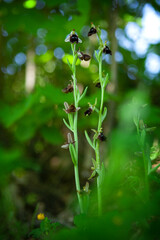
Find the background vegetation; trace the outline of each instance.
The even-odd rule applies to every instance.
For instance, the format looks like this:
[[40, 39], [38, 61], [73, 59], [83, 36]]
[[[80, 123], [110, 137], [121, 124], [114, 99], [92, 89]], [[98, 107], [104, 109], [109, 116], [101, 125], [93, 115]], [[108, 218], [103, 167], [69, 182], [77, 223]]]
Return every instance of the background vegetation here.
[[[24, 1], [12, 0], [0, 0], [0, 26], [1, 30], [0, 39], [1, 50], [0, 65], [0, 187], [0, 239], [29, 239], [28, 233], [40, 224], [35, 215], [43, 211], [47, 217], [53, 221], [58, 221], [67, 226], [73, 226], [73, 217], [79, 212], [77, 204], [72, 163], [68, 152], [61, 149], [61, 145], [66, 141], [67, 130], [62, 120], [65, 115], [63, 104], [65, 100], [72, 104], [73, 99], [70, 95], [66, 95], [61, 91], [68, 83], [71, 78], [66, 58], [71, 59], [70, 44], [63, 42], [66, 37], [74, 28], [83, 41], [81, 48], [93, 56], [89, 65], [79, 62], [77, 69], [78, 80], [80, 90], [89, 85], [86, 97], [81, 103], [78, 126], [79, 131], [80, 151], [79, 155], [81, 186], [82, 188], [91, 174], [91, 169], [93, 153], [84, 136], [85, 129], [93, 136], [91, 129], [97, 125], [97, 117], [95, 113], [86, 118], [83, 113], [88, 107], [88, 102], [93, 104], [100, 94], [99, 89], [94, 86], [98, 76], [98, 69], [94, 51], [98, 46], [95, 38], [89, 40], [87, 36], [91, 21], [102, 29], [102, 38], [107, 39], [112, 52], [112, 57], [104, 56], [103, 64], [110, 77], [110, 83], [107, 88], [105, 101], [108, 108], [107, 119], [104, 124], [104, 131], [108, 141], [102, 143], [101, 155], [107, 168], [109, 169], [104, 186], [104, 213], [109, 212], [96, 226], [100, 229], [106, 221], [110, 229], [114, 229], [114, 236], [112, 231], [106, 233], [103, 228], [101, 232], [117, 240], [119, 235], [128, 240], [128, 234], [131, 225], [134, 234], [132, 239], [156, 239], [158, 233], [160, 192], [159, 187], [159, 170], [148, 178], [146, 188], [144, 173], [144, 153], [152, 159], [155, 167], [159, 160], [160, 112], [159, 81], [160, 71], [160, 12], [160, 0], [150, 1], [122, 0], [118, 1], [94, 0], [28, 0]], [[79, 224], [82, 236], [96, 236], [96, 230], [91, 233], [90, 228], [96, 229], [94, 218], [88, 220], [80, 219], [75, 223]], [[139, 120], [143, 120], [141, 130], [145, 128], [147, 133], [145, 151], [140, 143], [141, 136], [137, 137], [136, 127], [134, 121], [139, 113]], [[83, 224], [87, 220], [88, 224], [88, 233], [84, 232]], [[94, 212], [94, 199], [88, 212]], [[94, 187], [94, 179], [90, 183], [92, 190]], [[152, 127], [156, 127], [155, 131], [147, 131]], [[70, 238], [76, 236], [72, 231]], [[69, 233], [62, 233], [62, 238]], [[91, 196], [95, 194], [93, 189]]]

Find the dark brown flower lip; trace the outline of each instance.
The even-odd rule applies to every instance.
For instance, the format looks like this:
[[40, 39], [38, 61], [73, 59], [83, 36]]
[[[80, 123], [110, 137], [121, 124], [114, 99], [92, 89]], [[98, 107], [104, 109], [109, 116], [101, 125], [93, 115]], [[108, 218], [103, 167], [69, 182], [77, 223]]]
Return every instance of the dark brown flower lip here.
[[95, 35], [97, 33], [97, 29], [93, 27], [91, 27], [88, 33], [88, 37], [93, 35], [94, 33]]
[[78, 35], [74, 34], [73, 33], [70, 37], [70, 42], [73, 43], [75, 42], [78, 43]]
[[68, 86], [66, 88], [62, 89], [62, 92], [67, 93], [73, 92], [73, 85], [72, 84], [68, 84]]
[[68, 104], [67, 102], [64, 102], [65, 109], [63, 109], [67, 114], [75, 112], [79, 110], [80, 108], [81, 107], [76, 108], [73, 104], [69, 105]]
[[82, 43], [82, 40], [79, 38], [74, 29], [73, 30], [69, 35], [68, 34], [65, 40], [65, 42], [75, 43], [79, 44], [77, 43]]
[[98, 82], [94, 85], [96, 86], [94, 87], [101, 88], [101, 86], [100, 82]]
[[81, 60], [88, 61], [91, 59], [91, 56], [82, 52], [79, 52], [78, 54], [78, 58]]
[[76, 112], [76, 109], [74, 105], [73, 104], [68, 106], [70, 107], [67, 109], [65, 109], [65, 112], [68, 113]]
[[85, 117], [86, 116], [92, 115], [91, 114], [93, 110], [90, 106], [84, 113]]
[[106, 137], [104, 135], [102, 131], [100, 134], [99, 132], [98, 139], [101, 141], [106, 141]]
[[112, 55], [112, 52], [107, 45], [106, 45], [103, 50], [103, 53]]

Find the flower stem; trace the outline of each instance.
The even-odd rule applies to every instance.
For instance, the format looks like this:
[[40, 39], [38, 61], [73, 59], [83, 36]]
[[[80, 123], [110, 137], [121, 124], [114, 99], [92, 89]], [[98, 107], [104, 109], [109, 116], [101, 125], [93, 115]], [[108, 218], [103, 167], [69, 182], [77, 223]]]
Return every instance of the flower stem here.
[[[73, 123], [74, 130], [73, 128], [74, 136], [75, 145], [76, 159], [76, 164], [74, 165], [75, 179], [76, 188], [77, 194], [78, 199], [81, 213], [83, 213], [83, 208], [82, 199], [80, 193], [81, 188], [80, 187], [79, 175], [78, 166], [78, 137], [77, 126], [78, 116], [78, 112], [77, 110], [74, 114], [74, 125]], [[72, 65], [73, 73], [73, 79], [74, 97], [74, 103], [76, 108], [78, 108], [78, 96], [79, 98], [78, 92], [76, 76], [76, 68], [77, 54], [75, 52], [75, 44], [71, 44], [71, 46], [73, 54], [73, 61]]]
[[104, 96], [104, 88], [102, 78], [102, 53], [101, 53], [99, 61], [99, 76], [101, 87], [101, 100], [99, 114], [98, 126], [98, 130], [99, 132], [102, 124], [101, 121], [102, 112], [103, 110]]
[[[97, 132], [101, 132], [100, 131], [102, 124], [102, 113], [103, 109], [104, 95], [104, 88], [102, 80], [102, 51], [99, 56], [99, 78], [101, 86], [101, 97], [100, 108], [99, 112], [98, 125]], [[98, 203], [98, 214], [101, 215], [102, 213], [102, 194], [100, 174], [99, 174], [97, 178], [97, 187]], [[99, 142], [97, 138], [95, 152], [96, 156], [97, 168], [98, 173], [100, 173], [101, 169], [100, 155], [99, 150]]]

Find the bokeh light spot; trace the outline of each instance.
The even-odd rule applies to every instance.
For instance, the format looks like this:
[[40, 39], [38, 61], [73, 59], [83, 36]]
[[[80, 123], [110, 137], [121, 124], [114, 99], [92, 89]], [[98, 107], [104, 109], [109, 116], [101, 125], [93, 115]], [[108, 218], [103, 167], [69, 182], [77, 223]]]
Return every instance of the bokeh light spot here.
[[125, 30], [125, 31], [127, 35], [130, 39], [134, 41], [137, 40], [140, 34], [140, 28], [137, 23], [133, 22], [130, 22], [126, 25]]
[[17, 54], [14, 59], [16, 63], [16, 64], [21, 66], [22, 65], [26, 62], [26, 55], [22, 52], [21, 52]]
[[39, 38], [44, 38], [46, 36], [47, 32], [47, 30], [42, 28], [40, 28], [37, 30], [37, 34]]
[[115, 54], [115, 58], [116, 62], [121, 63], [123, 62], [123, 55], [119, 52], [117, 51]]
[[64, 55], [64, 52], [62, 48], [58, 47], [54, 50], [54, 56], [58, 59], [62, 59]]
[[132, 80], [136, 80], [136, 75], [138, 71], [137, 67], [134, 65], [130, 65], [129, 67], [128, 65], [128, 70], [127, 74], [130, 79]]
[[38, 0], [36, 5], [36, 9], [40, 10], [44, 8], [46, 3], [42, 0]]
[[106, 30], [102, 29], [101, 30], [101, 38], [103, 42], [105, 42], [107, 38], [108, 35]]
[[14, 75], [16, 71], [16, 67], [15, 64], [11, 64], [7, 66], [7, 74], [12, 75]]
[[23, 5], [24, 7], [30, 9], [35, 7], [37, 3], [36, 0], [28, 0], [24, 2]]
[[50, 61], [46, 63], [44, 67], [45, 71], [49, 73], [52, 73], [55, 69], [56, 65], [55, 62], [51, 61]]
[[160, 58], [157, 54], [153, 53], [149, 53], [147, 56], [145, 63], [146, 70], [151, 73], [154, 74], [158, 74], [160, 71]]
[[135, 43], [134, 45], [134, 49], [136, 53], [138, 56], [143, 58], [145, 55], [149, 46], [148, 42], [143, 38], [139, 38]]
[[37, 46], [36, 49], [36, 54], [38, 55], [42, 55], [46, 53], [47, 52], [47, 48], [46, 45], [42, 44], [41, 44]]

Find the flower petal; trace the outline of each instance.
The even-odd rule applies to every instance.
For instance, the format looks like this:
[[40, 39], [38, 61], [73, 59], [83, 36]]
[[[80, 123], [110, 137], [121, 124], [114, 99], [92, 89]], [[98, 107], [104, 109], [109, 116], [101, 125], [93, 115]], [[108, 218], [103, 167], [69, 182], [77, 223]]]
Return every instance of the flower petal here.
[[70, 35], [69, 33], [65, 39], [65, 42], [70, 42]]
[[78, 36], [78, 43], [82, 43], [82, 41]]

